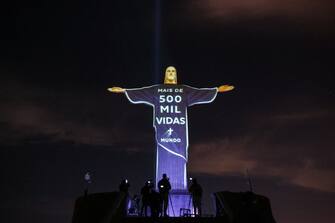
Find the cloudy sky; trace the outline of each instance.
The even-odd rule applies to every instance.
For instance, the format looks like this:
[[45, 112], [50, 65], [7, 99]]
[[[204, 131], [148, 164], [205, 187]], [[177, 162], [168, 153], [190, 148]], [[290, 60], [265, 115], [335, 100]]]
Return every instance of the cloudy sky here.
[[[108, 94], [106, 87], [117, 86], [130, 88], [162, 83], [164, 68], [169, 65], [177, 66], [179, 83], [200, 87], [212, 87], [230, 83], [237, 87], [234, 91], [219, 95], [212, 104], [195, 106], [189, 109], [190, 148], [189, 173], [207, 184], [203, 186], [206, 194], [221, 190], [244, 191], [248, 188], [244, 175], [247, 168], [253, 179], [255, 192], [270, 197], [275, 219], [279, 222], [291, 223], [332, 222], [335, 196], [335, 102], [334, 52], [335, 48], [335, 7], [333, 1], [327, 0], [312, 2], [305, 0], [261, 0], [249, 1], [203, 0], [161, 1], [159, 8], [156, 1], [83, 1], [63, 2], [43, 1], [23, 2], [8, 9], [2, 31], [0, 71], [0, 156], [2, 197], [0, 201], [1, 218], [3, 222], [71, 222], [74, 200], [84, 191], [83, 175], [89, 169], [93, 174], [92, 192], [115, 191], [121, 178], [125, 176], [132, 182], [131, 193], [137, 193], [144, 180], [153, 176], [155, 149], [151, 107], [130, 104], [123, 95]], [[208, 213], [211, 208], [206, 197]]]

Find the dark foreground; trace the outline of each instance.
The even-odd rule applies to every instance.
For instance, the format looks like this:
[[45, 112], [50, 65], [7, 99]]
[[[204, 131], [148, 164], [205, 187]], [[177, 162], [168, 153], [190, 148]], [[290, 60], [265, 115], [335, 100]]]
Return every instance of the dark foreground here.
[[150, 218], [132, 217], [128, 217], [123, 219], [119, 222], [130, 223], [226, 223], [230, 222], [226, 219], [222, 217], [196, 217], [198, 218], [190, 217], [178, 217], [162, 218], [154, 219]]
[[72, 223], [151, 223], [149, 222], [156, 223], [276, 223], [273, 217], [269, 199], [264, 196], [255, 194], [250, 192], [241, 192], [235, 193], [233, 192], [224, 191], [220, 192], [214, 193], [216, 210], [215, 217], [183, 217], [169, 217], [155, 218], [149, 217], [127, 216], [130, 214], [129, 209], [126, 208], [129, 200], [126, 194], [121, 192], [100, 193], [79, 197], [76, 201], [72, 221]]

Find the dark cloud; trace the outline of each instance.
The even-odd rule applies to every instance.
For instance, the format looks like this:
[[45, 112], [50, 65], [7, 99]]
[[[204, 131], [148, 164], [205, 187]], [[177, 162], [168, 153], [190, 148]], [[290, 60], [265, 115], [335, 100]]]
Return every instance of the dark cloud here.
[[[309, 108], [304, 111], [293, 113], [287, 113], [286, 108], [279, 113], [257, 114], [256, 117], [250, 117], [249, 122], [243, 126], [246, 130], [242, 134], [237, 137], [229, 137], [222, 135], [221, 139], [213, 138], [201, 141], [191, 145], [191, 153], [190, 167], [193, 172], [198, 172], [221, 175], [238, 174], [243, 174], [248, 168], [254, 175], [273, 177], [278, 177], [287, 182], [297, 185], [316, 189], [324, 191], [334, 192], [335, 188], [333, 159], [335, 155], [331, 148], [334, 148], [334, 142], [329, 138], [330, 130], [327, 124], [335, 123], [335, 119], [333, 110], [319, 110], [315, 108]], [[290, 109], [294, 110], [294, 106]]]
[[[111, 146], [123, 144], [124, 146], [134, 150], [134, 145], [145, 145], [151, 138], [151, 132], [141, 132], [141, 134], [134, 134], [133, 142], [126, 143], [129, 132], [133, 129], [130, 127], [136, 118], [128, 112], [120, 113], [116, 110], [123, 110], [126, 103], [122, 106], [115, 105], [112, 100], [113, 97], [101, 85], [101, 90], [97, 92], [99, 97], [104, 97], [106, 105], [102, 101], [98, 102], [91, 94], [97, 94], [96, 92], [88, 91], [79, 88], [72, 92], [71, 89], [64, 89], [60, 92], [53, 89], [47, 89], [42, 86], [36, 86], [29, 84], [23, 84], [19, 82], [7, 82], [7, 84], [2, 83], [2, 90], [6, 95], [1, 103], [2, 109], [0, 115], [1, 129], [1, 143], [6, 144], [57, 142], [67, 141], [80, 144], [97, 145], [107, 145]], [[118, 113], [118, 119], [114, 118]], [[26, 93], [22, 92], [22, 88]], [[150, 120], [150, 117], [146, 118]]]
[[334, 13], [333, 15], [334, 6], [333, 1], [325, 0], [315, 2], [311, 2], [306, 0], [270, 0], [266, 1], [262, 0], [250, 1], [232, 1], [210, 0], [209, 1], [201, 0], [197, 1], [193, 1], [189, 3], [189, 11], [192, 13], [194, 18], [199, 19], [213, 19], [218, 22], [222, 22], [224, 23], [233, 18], [264, 17], [285, 17], [290, 20], [294, 20], [303, 23], [318, 25], [323, 24], [325, 27], [327, 22], [334, 22]]

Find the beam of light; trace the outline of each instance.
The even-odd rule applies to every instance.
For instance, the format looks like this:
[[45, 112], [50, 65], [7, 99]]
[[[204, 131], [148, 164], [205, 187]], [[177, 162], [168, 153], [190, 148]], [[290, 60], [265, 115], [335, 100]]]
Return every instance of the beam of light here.
[[160, 42], [161, 22], [161, 0], [155, 0], [155, 4], [154, 29], [154, 83], [157, 84], [159, 83], [160, 77]]

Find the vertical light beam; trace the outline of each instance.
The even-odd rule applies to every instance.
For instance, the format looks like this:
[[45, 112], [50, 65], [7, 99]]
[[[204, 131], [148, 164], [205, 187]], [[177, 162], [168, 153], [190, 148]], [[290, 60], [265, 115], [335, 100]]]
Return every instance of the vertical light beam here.
[[160, 42], [161, 22], [161, 0], [155, 0], [155, 4], [154, 25], [154, 83], [157, 84], [159, 83], [160, 79], [160, 69], [161, 65], [160, 56]]

